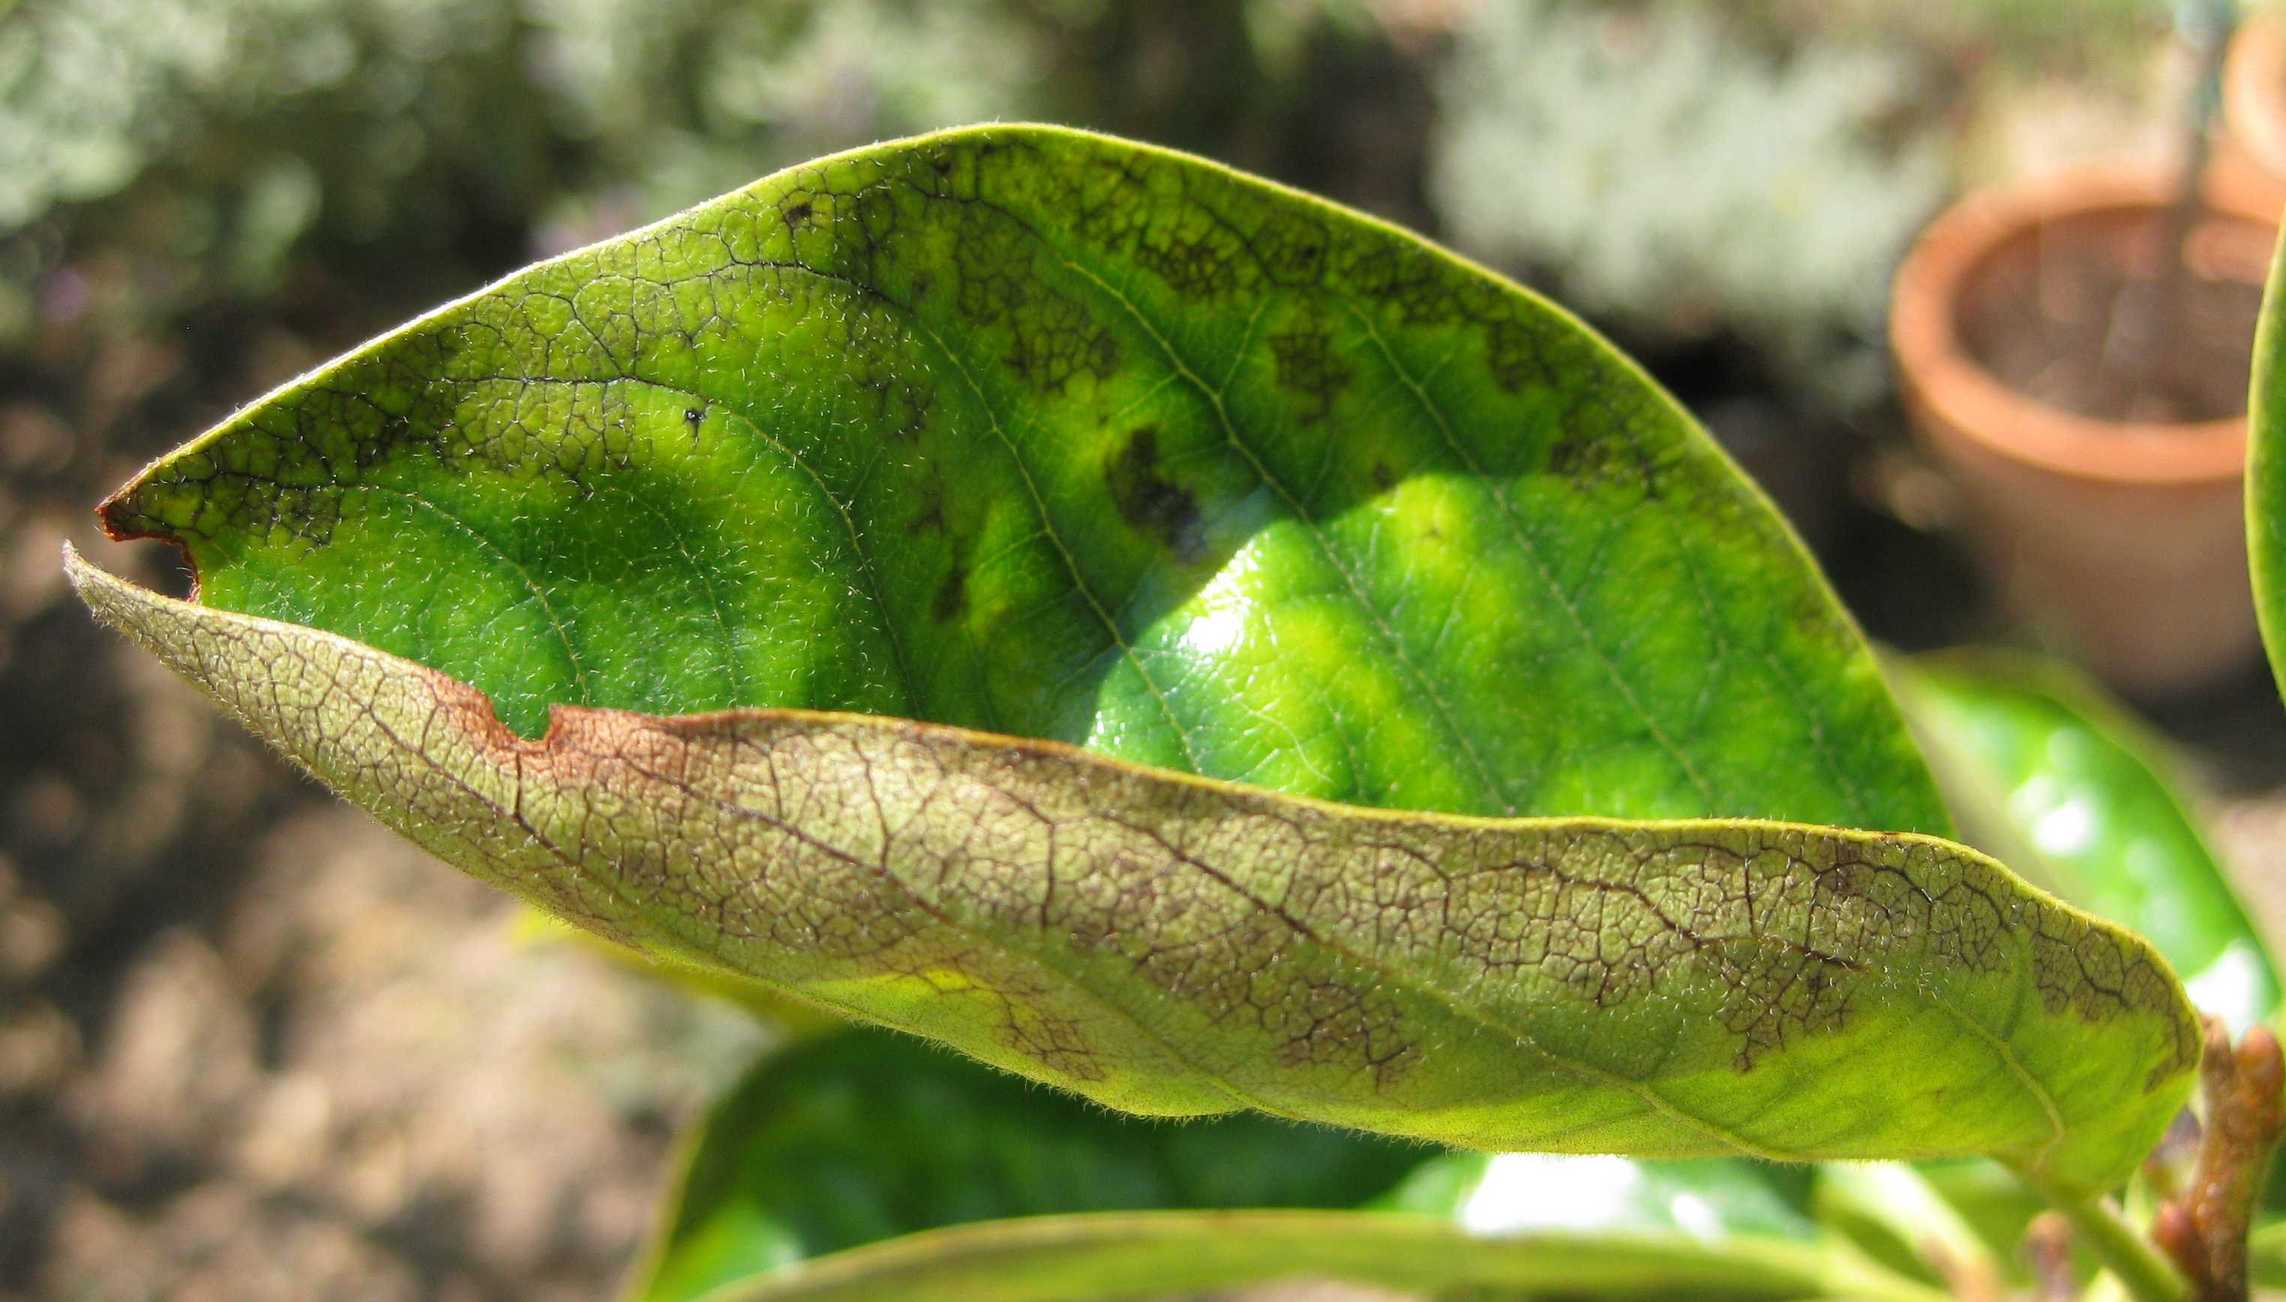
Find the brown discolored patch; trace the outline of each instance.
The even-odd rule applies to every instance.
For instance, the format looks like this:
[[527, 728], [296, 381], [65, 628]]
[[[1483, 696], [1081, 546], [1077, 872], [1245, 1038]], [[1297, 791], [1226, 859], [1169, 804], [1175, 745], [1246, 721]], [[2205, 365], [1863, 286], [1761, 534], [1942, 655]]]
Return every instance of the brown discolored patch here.
[[1330, 333], [1314, 320], [1296, 328], [1271, 335], [1268, 340], [1274, 357], [1276, 382], [1280, 390], [1294, 397], [1298, 411], [1305, 424], [1323, 420], [1355, 376], [1352, 367], [1333, 351]]
[[1198, 562], [1205, 554], [1202, 518], [1193, 493], [1165, 477], [1160, 470], [1156, 427], [1148, 426], [1135, 429], [1107, 469], [1106, 482], [1117, 511], [1130, 526], [1156, 539], [1186, 565]]
[[925, 483], [921, 505], [907, 528], [916, 533], [943, 533], [949, 524], [945, 510], [945, 494], [941, 473], [930, 477]]
[[1319, 284], [1324, 276], [1326, 251], [1332, 240], [1330, 233], [1321, 222], [1288, 213], [1277, 213], [1264, 223], [1254, 239], [1254, 249], [1266, 275], [1277, 284], [1292, 287]]
[[900, 386], [897, 393], [895, 410], [900, 419], [899, 432], [909, 439], [916, 439], [927, 430], [935, 405], [935, 392], [933, 386], [925, 383], [906, 382]]
[[908, 445], [917, 443], [928, 430], [935, 405], [934, 386], [897, 377], [883, 361], [877, 360], [866, 367], [866, 375], [858, 382], [871, 407], [873, 423], [889, 440]]
[[1660, 469], [1641, 447], [1612, 429], [1569, 427], [1549, 452], [1548, 467], [1554, 474], [1585, 487], [1631, 490], [1646, 500], [1661, 500], [1665, 494]]
[[1352, 298], [1373, 302], [1384, 314], [1407, 326], [1434, 326], [1462, 319], [1466, 307], [1458, 287], [1470, 282], [1454, 275], [1423, 248], [1358, 242], [1341, 246], [1335, 268], [1338, 283]]
[[1487, 365], [1497, 384], [1506, 392], [1515, 393], [1528, 385], [1547, 386], [1556, 383], [1556, 376], [1544, 357], [1541, 342], [1531, 327], [1520, 319], [1506, 318], [1489, 322], [1485, 327]]
[[1253, 269], [1245, 263], [1246, 250], [1234, 240], [1210, 229], [1199, 231], [1149, 231], [1135, 243], [1132, 254], [1138, 263], [1157, 274], [1175, 293], [1185, 298], [1209, 298], [1241, 288]]
[[1076, 299], [1046, 283], [1035, 262], [1037, 242], [1030, 231], [995, 210], [975, 205], [958, 206], [952, 262], [958, 273], [953, 302], [964, 324], [978, 332], [1005, 331], [1002, 361], [1026, 385], [1044, 394], [1060, 394], [1078, 376], [1108, 379], [1121, 365], [1120, 342]]

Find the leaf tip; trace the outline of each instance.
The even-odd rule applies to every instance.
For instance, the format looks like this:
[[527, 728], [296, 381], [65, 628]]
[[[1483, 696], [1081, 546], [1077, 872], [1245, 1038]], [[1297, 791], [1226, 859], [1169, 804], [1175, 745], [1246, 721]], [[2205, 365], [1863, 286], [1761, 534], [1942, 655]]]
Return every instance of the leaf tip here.
[[61, 561], [63, 570], [76, 595], [101, 617], [98, 603], [106, 585], [119, 581], [88, 561], [70, 540], [66, 540], [61, 547]]
[[65, 575], [75, 594], [99, 623], [158, 653], [160, 649], [142, 629], [135, 617], [136, 610], [152, 602], [170, 600], [158, 594], [150, 592], [94, 564], [81, 554], [73, 544], [66, 540], [62, 549], [62, 563]]

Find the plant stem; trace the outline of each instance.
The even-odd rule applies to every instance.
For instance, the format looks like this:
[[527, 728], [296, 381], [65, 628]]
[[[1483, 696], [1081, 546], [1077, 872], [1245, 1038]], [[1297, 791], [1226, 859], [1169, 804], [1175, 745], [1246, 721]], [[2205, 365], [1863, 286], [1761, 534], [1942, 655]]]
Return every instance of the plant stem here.
[[2186, 1274], [2201, 1298], [2236, 1299], [2248, 1296], [2248, 1232], [2274, 1155], [2286, 1124], [2286, 1058], [2274, 1033], [2262, 1026], [2252, 1027], [2235, 1046], [2221, 1020], [2209, 1016], [2201, 1065], [2204, 1124], [2196, 1163], [2186, 1188], [2159, 1208], [2151, 1237]]
[[2191, 1296], [2188, 1282], [2146, 1235], [2129, 1223], [2110, 1200], [2097, 1196], [2067, 1195], [2028, 1176], [2026, 1181], [2066, 1218], [2137, 1302], [2181, 1302]]

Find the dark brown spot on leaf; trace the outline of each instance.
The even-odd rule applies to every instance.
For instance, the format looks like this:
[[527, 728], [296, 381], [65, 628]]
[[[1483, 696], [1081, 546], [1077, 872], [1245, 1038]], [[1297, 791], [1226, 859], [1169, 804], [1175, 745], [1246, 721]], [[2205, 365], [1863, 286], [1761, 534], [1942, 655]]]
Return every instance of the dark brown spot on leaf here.
[[967, 605], [966, 586], [967, 570], [964, 564], [956, 562], [938, 588], [931, 606], [931, 618], [939, 624], [950, 622], [964, 612]]
[[1575, 428], [1567, 431], [1550, 452], [1549, 467], [1555, 474], [1582, 486], [1633, 492], [1648, 500], [1659, 500], [1664, 494], [1658, 467], [1642, 449], [1619, 432], [1607, 429]]
[[1353, 369], [1332, 350], [1330, 336], [1323, 326], [1314, 322], [1270, 336], [1278, 388], [1295, 398], [1299, 414], [1305, 422], [1314, 423], [1323, 419], [1353, 378]]
[[1106, 482], [1116, 508], [1130, 526], [1156, 539], [1185, 564], [1196, 563], [1204, 554], [1203, 524], [1194, 494], [1162, 475], [1155, 426], [1136, 429], [1108, 469]]

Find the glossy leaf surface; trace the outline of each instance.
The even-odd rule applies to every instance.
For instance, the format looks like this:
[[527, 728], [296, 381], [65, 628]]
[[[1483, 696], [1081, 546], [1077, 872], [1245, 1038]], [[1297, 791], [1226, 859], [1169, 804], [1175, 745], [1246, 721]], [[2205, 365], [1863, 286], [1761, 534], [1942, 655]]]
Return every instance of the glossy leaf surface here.
[[565, 707], [539, 742], [508, 733], [475, 690], [424, 667], [324, 632], [173, 601], [101, 574], [73, 558], [70, 570], [90, 606], [333, 786], [461, 868], [644, 951], [732, 969], [1138, 1114], [1207, 1116], [1244, 1108], [1479, 1149], [1818, 1158], [1990, 1153], [2064, 1190], [2104, 1187], [2130, 1170], [2183, 1099], [2198, 1047], [2194, 1019], [2164, 963], [2142, 940], [2042, 896], [1978, 853], [1932, 838], [1757, 822], [1464, 819], [1329, 805], [1107, 760], [1066, 747], [865, 716], [756, 711], [668, 719]]
[[2279, 986], [2272, 961], [2149, 739], [2093, 686], [2059, 664], [2025, 657], [1985, 654], [1924, 657], [1895, 666], [1894, 681], [1966, 839], [2066, 899], [2138, 931], [2169, 959], [2198, 1005], [2241, 1032], [2279, 1010]]
[[1350, 803], [1489, 815], [1748, 816], [1942, 834], [1946, 817], [1859, 638], [1777, 516], [1670, 399], [1562, 310], [1385, 225], [1194, 159], [1066, 130], [1014, 127], [962, 131], [875, 147], [793, 169], [640, 231], [526, 270], [281, 388], [143, 473], [103, 508], [113, 531], [182, 543], [209, 604], [328, 629], [435, 667], [490, 694], [510, 727], [532, 736], [554, 703], [671, 714], [743, 706], [857, 710], [1070, 742], [1121, 758]]
[[1129, 1209], [1352, 1206], [1387, 1191], [1423, 1161], [1421, 1147], [1247, 1114], [1183, 1125], [1123, 1118], [1077, 1098], [1044, 1090], [906, 1037], [860, 1029], [824, 1038], [761, 1061], [709, 1114], [689, 1142], [689, 1157], [636, 1296], [656, 1302], [697, 1297], [708, 1288], [834, 1252], [942, 1225], [1033, 1215]]

